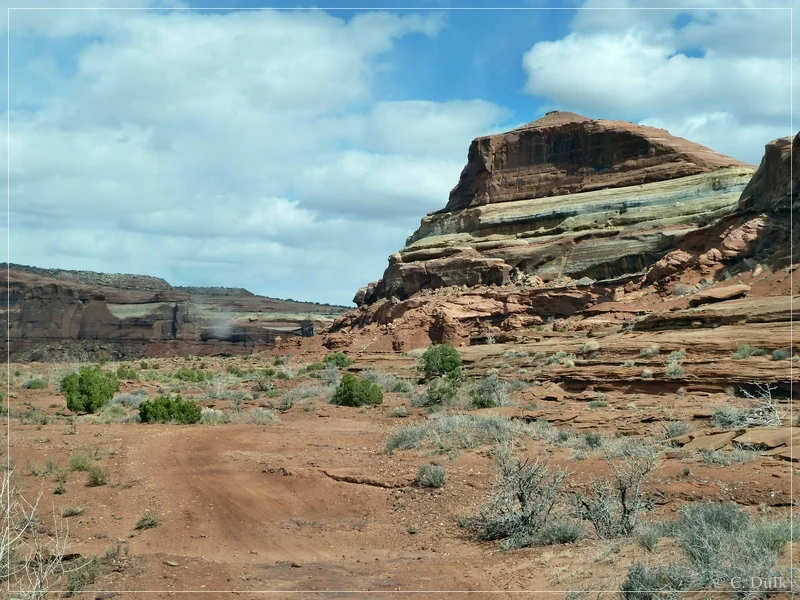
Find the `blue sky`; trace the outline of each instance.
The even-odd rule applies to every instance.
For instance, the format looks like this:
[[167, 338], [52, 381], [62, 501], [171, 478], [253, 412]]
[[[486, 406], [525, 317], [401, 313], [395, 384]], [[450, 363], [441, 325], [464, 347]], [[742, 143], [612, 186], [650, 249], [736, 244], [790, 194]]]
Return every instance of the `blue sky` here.
[[[318, 11], [241, 11], [257, 2], [150, 0], [72, 0], [73, 7], [229, 6], [227, 11], [11, 11], [11, 262], [53, 267], [158, 275], [177, 285], [229, 285], [276, 297], [348, 304], [357, 288], [381, 276], [389, 254], [398, 251], [426, 213], [443, 207], [465, 161], [471, 138], [513, 128], [553, 109], [572, 110], [592, 117], [622, 119], [660, 127], [751, 163], [759, 162], [765, 142], [791, 133], [789, 30], [788, 11], [695, 11], [696, 2], [675, 0], [670, 11], [638, 10], [658, 5], [652, 0], [586, 0], [571, 3], [575, 10], [448, 10], [449, 6], [480, 6], [479, 2], [418, 2], [416, 11], [330, 10], [337, 3], [317, 2]], [[739, 0], [734, 6], [779, 7], [788, 3]], [[26, 6], [63, 6], [63, 1], [29, 1]], [[547, 8], [548, 2], [531, 0], [518, 6]], [[350, 0], [348, 7], [371, 9], [369, 3]], [[708, 0], [702, 6], [731, 6], [731, 2]]]

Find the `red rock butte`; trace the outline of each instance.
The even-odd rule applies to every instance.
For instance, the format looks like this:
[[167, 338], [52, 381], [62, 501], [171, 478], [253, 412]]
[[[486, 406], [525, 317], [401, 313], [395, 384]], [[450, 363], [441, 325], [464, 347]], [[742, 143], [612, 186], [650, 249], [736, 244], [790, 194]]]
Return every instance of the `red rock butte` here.
[[473, 206], [643, 184], [699, 174], [726, 167], [749, 166], [742, 162], [656, 128], [620, 121], [593, 119], [569, 112], [553, 111], [535, 121], [506, 133], [477, 138], [470, 145], [467, 164], [463, 170], [458, 183], [451, 192], [445, 211], [454, 211]]

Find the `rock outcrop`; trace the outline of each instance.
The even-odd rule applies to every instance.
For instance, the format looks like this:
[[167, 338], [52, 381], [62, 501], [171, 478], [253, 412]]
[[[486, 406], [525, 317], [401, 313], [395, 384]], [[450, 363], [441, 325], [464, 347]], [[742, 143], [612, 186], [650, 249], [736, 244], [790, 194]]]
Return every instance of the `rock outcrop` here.
[[133, 275], [119, 275], [42, 269], [13, 265], [9, 271], [7, 319], [10, 325], [10, 344], [4, 351], [14, 361], [88, 359], [104, 356], [123, 358], [168, 354], [211, 354], [248, 351], [255, 346], [271, 346], [277, 338], [314, 334], [314, 330], [326, 329], [346, 308], [274, 299], [255, 295], [247, 291], [222, 288], [174, 288], [162, 279]]
[[[596, 121], [568, 113], [558, 113], [506, 134], [474, 140], [469, 162], [444, 211], [428, 214], [400, 252], [391, 256], [383, 278], [358, 291], [354, 300], [360, 308], [337, 319], [324, 341], [329, 348], [370, 348], [376, 351], [407, 350], [446, 340], [462, 345], [525, 339], [532, 330], [557, 333], [626, 331], [679, 330], [741, 325], [754, 342], [764, 344], [757, 329], [769, 321], [775, 347], [789, 346], [788, 327], [791, 316], [781, 301], [800, 291], [791, 287], [792, 247], [800, 247], [798, 222], [792, 224], [791, 197], [800, 193], [800, 135], [769, 142], [758, 170], [659, 130], [616, 122]], [[619, 140], [630, 140], [630, 152]]]
[[470, 145], [467, 164], [461, 174], [460, 181], [452, 191], [445, 211], [450, 212], [474, 206], [594, 191], [609, 188], [628, 187], [704, 173], [727, 167], [746, 166], [739, 161], [719, 154], [699, 145], [671, 135], [667, 131], [620, 121], [595, 120], [572, 113], [554, 111], [531, 123], [507, 133], [477, 138]]
[[615, 121], [594, 120], [569, 113], [554, 113], [512, 132], [475, 139], [470, 148], [468, 163], [444, 210], [425, 217], [402, 251], [391, 256], [383, 278], [358, 292], [354, 301], [369, 304], [383, 297], [405, 299], [422, 290], [448, 286], [501, 285], [510, 282], [608, 279], [644, 271], [676, 247], [679, 239], [737, 210], [739, 198], [754, 173], [755, 168], [657, 129]]

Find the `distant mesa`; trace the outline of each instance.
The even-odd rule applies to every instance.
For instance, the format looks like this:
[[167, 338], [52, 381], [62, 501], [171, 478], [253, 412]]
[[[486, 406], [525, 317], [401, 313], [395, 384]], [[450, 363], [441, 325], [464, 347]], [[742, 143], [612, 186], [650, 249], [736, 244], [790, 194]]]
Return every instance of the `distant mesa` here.
[[148, 276], [51, 269], [12, 264], [0, 266], [8, 270], [6, 316], [10, 326], [10, 342], [5, 345], [5, 356], [15, 361], [51, 361], [92, 360], [103, 356], [128, 359], [144, 356], [167, 355], [205, 355], [246, 352], [255, 347], [272, 346], [278, 338], [310, 336], [327, 327], [339, 316], [346, 312], [348, 308], [270, 298], [256, 295], [242, 288], [174, 286], [162, 279]]

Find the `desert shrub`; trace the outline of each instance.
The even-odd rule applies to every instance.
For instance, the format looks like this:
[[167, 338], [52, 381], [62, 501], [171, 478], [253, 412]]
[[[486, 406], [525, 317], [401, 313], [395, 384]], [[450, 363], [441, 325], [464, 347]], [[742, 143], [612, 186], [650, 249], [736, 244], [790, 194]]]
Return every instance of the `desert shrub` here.
[[657, 526], [649, 526], [637, 532], [635, 538], [638, 543], [649, 552], [654, 552], [660, 540], [664, 535], [664, 528]]
[[745, 344], [738, 347], [732, 356], [733, 359], [738, 360], [746, 358], [752, 356], [762, 356], [766, 354], [766, 350], [754, 347]]
[[668, 356], [665, 362], [665, 373], [668, 377], [673, 378], [682, 376], [685, 372], [680, 363], [686, 355], [686, 351], [682, 349], [680, 350], [671, 352]]
[[730, 451], [708, 450], [699, 450], [703, 463], [714, 465], [728, 466], [736, 464], [744, 464], [752, 461], [758, 458], [760, 454], [758, 451], [750, 450], [742, 448], [735, 448]]
[[287, 365], [278, 370], [276, 374], [276, 378], [282, 380], [288, 380], [294, 378], [294, 373]]
[[650, 473], [657, 467], [658, 447], [644, 441], [626, 438], [615, 444], [607, 446], [604, 458], [611, 468], [612, 476], [610, 480], [595, 483], [591, 492], [587, 494], [580, 492], [575, 495], [576, 508], [575, 515], [592, 523], [598, 536], [607, 539], [629, 536], [635, 531], [641, 511], [652, 509], [652, 504], [646, 496], [643, 487]]
[[101, 560], [96, 555], [88, 558], [75, 567], [69, 569], [66, 587], [66, 597], [71, 597], [81, 592], [86, 586], [95, 582], [100, 573]]
[[628, 368], [635, 367], [636, 365], [635, 361], [633, 360], [627, 360], [622, 363], [622, 366]]
[[302, 373], [313, 373], [324, 370], [326, 365], [324, 362], [313, 362], [303, 367], [301, 370]]
[[588, 405], [591, 408], [604, 408], [609, 406], [608, 402], [606, 400], [602, 399], [594, 399], [589, 402]]
[[228, 365], [226, 368], [226, 372], [231, 375], [235, 377], [241, 377], [245, 376], [245, 372], [240, 368], [234, 365]]
[[682, 508], [677, 521], [671, 524], [672, 535], [677, 538], [679, 546], [687, 556], [695, 572], [695, 579], [698, 587], [710, 589], [732, 589], [740, 597], [750, 597], [745, 589], [753, 577], [763, 581], [776, 580], [783, 575], [788, 582], [787, 572], [779, 567], [779, 561], [785, 545], [793, 539], [790, 519], [771, 522], [764, 519], [756, 520], [734, 503], [696, 502]]
[[341, 382], [342, 375], [338, 367], [331, 363], [326, 365], [326, 369], [322, 371], [320, 375], [321, 380], [328, 386], [336, 386]]
[[509, 385], [498, 377], [497, 373], [492, 373], [478, 381], [470, 388], [469, 393], [472, 405], [477, 408], [487, 408], [499, 406], [507, 406], [509, 403]]
[[158, 518], [153, 512], [147, 511], [140, 517], [135, 526], [134, 529], [139, 530], [144, 530], [154, 528], [158, 526], [159, 522]]
[[400, 405], [402, 406], [397, 406], [392, 409], [389, 416], [396, 418], [400, 418], [409, 417], [410, 413], [406, 406]]
[[68, 375], [61, 380], [61, 389], [65, 394], [69, 410], [73, 412], [84, 412], [93, 413], [100, 409], [112, 399], [115, 392], [119, 391], [119, 382], [115, 374], [103, 372], [99, 367], [82, 367], [79, 372]]
[[727, 406], [718, 409], [713, 412], [711, 419], [711, 424], [716, 427], [727, 429], [735, 429], [747, 426], [749, 415], [749, 411], [742, 408], [731, 406]]
[[385, 391], [395, 393], [410, 393], [413, 389], [413, 385], [409, 380], [388, 374], [376, 369], [364, 371], [362, 377], [375, 383]]
[[93, 463], [91, 458], [87, 454], [81, 453], [77, 453], [70, 456], [68, 460], [68, 466], [70, 471], [81, 471], [88, 472]]
[[540, 532], [537, 541], [543, 545], [551, 545], [572, 543], [582, 538], [585, 534], [585, 528], [579, 523], [573, 520], [565, 518], [561, 518], [550, 523], [544, 526]]
[[86, 486], [92, 487], [105, 486], [108, 482], [108, 475], [102, 468], [94, 464], [89, 467], [87, 474], [88, 476]]
[[66, 505], [61, 507], [60, 513], [63, 518], [66, 518], [83, 515], [86, 510], [86, 507], [81, 507]]
[[326, 365], [330, 364], [340, 369], [345, 368], [352, 365], [352, 361], [345, 353], [341, 352], [337, 352], [324, 356], [323, 361]]
[[260, 392], [270, 392], [274, 390], [276, 386], [274, 382], [271, 378], [260, 375], [252, 379], [252, 387], [253, 391]]
[[29, 379], [22, 383], [20, 387], [22, 389], [35, 389], [33, 390], [45, 389], [49, 386], [49, 382], [46, 378], [42, 377], [35, 378]]
[[684, 374], [684, 370], [678, 361], [670, 360], [665, 363], [665, 373], [668, 377], [673, 378], [679, 377]]
[[657, 345], [651, 345], [651, 346], [641, 349], [639, 356], [643, 358], [651, 358], [660, 354], [660, 347]]
[[692, 432], [692, 427], [688, 423], [681, 421], [668, 421], [662, 424], [662, 430], [661, 438], [665, 440], [688, 434]]
[[138, 408], [143, 400], [147, 397], [147, 390], [142, 389], [129, 393], [121, 394], [117, 395], [111, 400], [110, 404], [119, 404], [133, 408]]
[[682, 360], [687, 356], [687, 352], [684, 348], [680, 350], [671, 352], [668, 356], [666, 361], [678, 361]]
[[121, 365], [116, 369], [116, 374], [118, 379], [123, 380], [135, 381], [139, 379], [138, 373], [134, 369], [127, 365]]
[[109, 404], [102, 409], [98, 414], [100, 420], [104, 423], [120, 422], [127, 417], [127, 413], [121, 404]]
[[201, 407], [190, 401], [185, 400], [179, 395], [174, 397], [170, 396], [160, 396], [152, 400], [147, 400], [142, 403], [139, 408], [139, 415], [142, 423], [165, 423], [174, 422], [182, 424], [192, 424], [200, 421], [202, 412]]
[[331, 397], [330, 388], [317, 385], [302, 385], [287, 391], [283, 401], [292, 405], [297, 401], [312, 398], [318, 398], [327, 400]]
[[230, 418], [228, 414], [221, 410], [210, 408], [204, 408], [201, 409], [201, 417], [200, 422], [204, 424], [213, 425], [218, 425], [225, 424], [230, 422]]
[[644, 369], [641, 374], [641, 377], [645, 379], [652, 379], [654, 375], [653, 371], [649, 369]]
[[711, 422], [714, 426], [729, 429], [757, 426], [781, 426], [782, 420], [772, 395], [775, 387], [769, 384], [763, 385], [759, 384], [753, 393], [742, 388], [742, 393], [751, 404], [745, 407], [740, 407], [729, 405], [716, 409], [712, 415]]
[[599, 448], [603, 445], [604, 437], [599, 433], [590, 431], [585, 433], [583, 437], [586, 447], [590, 449], [595, 449]]
[[581, 345], [580, 350], [579, 348], [579, 353], [584, 354], [591, 354], [600, 350], [600, 344], [594, 340], [590, 340]]
[[387, 440], [386, 453], [391, 454], [396, 450], [419, 448], [426, 442], [434, 447], [436, 452], [442, 454], [462, 449], [476, 448], [485, 445], [508, 441], [515, 431], [509, 419], [498, 415], [468, 414], [461, 413], [441, 416], [421, 424], [409, 426], [397, 431]]
[[693, 590], [695, 585], [692, 572], [688, 567], [679, 564], [671, 563], [664, 565], [647, 565], [640, 563], [634, 563], [629, 566], [627, 577], [620, 588], [621, 600], [679, 600], [685, 591]]
[[461, 359], [457, 350], [449, 343], [431, 345], [421, 356], [421, 369], [426, 379], [434, 377], [457, 373], [460, 369], [461, 365]]
[[374, 383], [368, 380], [360, 378], [348, 373], [344, 375], [341, 381], [335, 391], [332, 399], [332, 403], [343, 406], [355, 406], [374, 405], [381, 404], [383, 400], [383, 395], [381, 389]]
[[785, 360], [791, 357], [791, 351], [788, 349], [775, 349], [771, 355], [771, 360], [776, 361]]
[[536, 543], [547, 526], [558, 501], [567, 472], [561, 471], [551, 472], [546, 457], [541, 455], [534, 459], [521, 460], [511, 456], [507, 450], [502, 449], [497, 452], [498, 458], [496, 478], [489, 502], [483, 506], [479, 515], [464, 522], [478, 538], [484, 540], [500, 540], [502, 549], [514, 549], [530, 546]]
[[204, 371], [193, 368], [182, 368], [177, 372], [175, 373], [174, 377], [182, 381], [198, 383], [208, 380], [208, 375]]
[[452, 377], [435, 378], [428, 383], [426, 390], [412, 399], [412, 406], [426, 407], [445, 406], [452, 404], [458, 396], [460, 384], [458, 380]]
[[439, 463], [431, 462], [419, 467], [416, 481], [419, 486], [431, 488], [439, 488], [444, 485], [446, 478], [446, 474], [445, 470]]
[[260, 407], [252, 410], [235, 413], [231, 415], [230, 420], [231, 423], [243, 424], [266, 425], [271, 425], [280, 423], [280, 420], [276, 414], [270, 409]]

